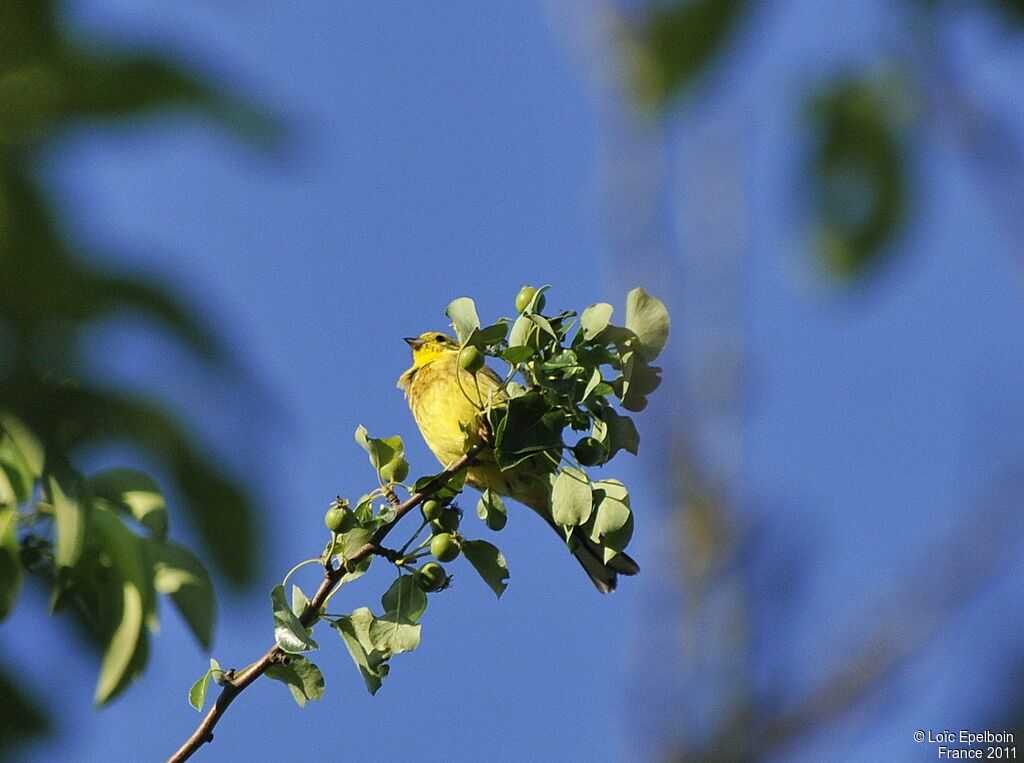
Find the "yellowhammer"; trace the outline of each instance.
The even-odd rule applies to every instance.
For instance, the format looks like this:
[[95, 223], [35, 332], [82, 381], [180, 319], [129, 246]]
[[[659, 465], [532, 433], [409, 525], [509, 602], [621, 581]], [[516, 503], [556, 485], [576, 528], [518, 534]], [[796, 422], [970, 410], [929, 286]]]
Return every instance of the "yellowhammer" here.
[[[414, 419], [429, 448], [444, 465], [452, 464], [480, 439], [481, 409], [491, 401], [499, 404], [507, 399], [498, 376], [484, 364], [476, 373], [463, 369], [459, 363], [459, 345], [444, 333], [429, 332], [405, 340], [412, 348], [413, 365], [398, 379], [398, 386], [405, 391]], [[512, 498], [534, 510], [563, 538], [562, 532], [551, 518], [551, 468], [546, 467], [542, 454], [503, 471], [496, 465], [492, 450], [484, 449], [467, 473], [466, 482], [479, 490], [488, 489]], [[639, 571], [638, 565], [627, 555], [619, 554], [604, 564], [602, 548], [583, 533], [578, 533], [579, 542], [573, 552], [598, 590], [605, 593], [615, 590], [617, 574], [634, 575]]]

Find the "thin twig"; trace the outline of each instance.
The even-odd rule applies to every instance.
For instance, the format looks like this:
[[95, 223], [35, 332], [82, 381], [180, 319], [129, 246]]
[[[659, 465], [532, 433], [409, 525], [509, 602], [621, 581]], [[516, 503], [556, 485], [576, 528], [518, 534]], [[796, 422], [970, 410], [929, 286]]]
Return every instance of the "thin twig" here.
[[[341, 578], [357, 564], [371, 555], [379, 553], [383, 541], [395, 525], [408, 513], [425, 500], [431, 497], [447, 483], [453, 475], [469, 467], [485, 446], [485, 442], [477, 442], [467, 452], [421, 490], [395, 506], [395, 517], [376, 531], [369, 541], [348, 558], [344, 565], [325, 567], [324, 578], [313, 597], [309, 600], [299, 618], [301, 623], [308, 628], [319, 619], [321, 608]], [[224, 685], [214, 704], [193, 733], [177, 751], [168, 759], [168, 763], [179, 763], [188, 759], [206, 743], [212, 741], [214, 728], [236, 697], [275, 664], [287, 659], [287, 654], [275, 644], [257, 662], [236, 675]]]

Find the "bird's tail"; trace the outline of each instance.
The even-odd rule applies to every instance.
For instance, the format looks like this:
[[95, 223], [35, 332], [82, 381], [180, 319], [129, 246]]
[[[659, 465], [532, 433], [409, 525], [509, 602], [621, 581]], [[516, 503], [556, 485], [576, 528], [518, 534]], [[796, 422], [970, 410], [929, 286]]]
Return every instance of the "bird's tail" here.
[[[572, 552], [581, 565], [596, 588], [602, 593], [610, 593], [616, 589], [617, 579], [619, 574], [630, 576], [638, 574], [640, 567], [630, 556], [620, 552], [605, 563], [603, 549], [600, 545], [581, 532], [574, 542], [578, 544]], [[556, 525], [552, 525], [561, 538], [563, 532]]]

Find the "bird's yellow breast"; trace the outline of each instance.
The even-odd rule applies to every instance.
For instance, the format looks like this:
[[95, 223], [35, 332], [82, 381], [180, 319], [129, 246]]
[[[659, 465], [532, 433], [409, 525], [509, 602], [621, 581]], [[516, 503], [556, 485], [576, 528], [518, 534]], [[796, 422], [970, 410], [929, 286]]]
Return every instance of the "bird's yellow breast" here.
[[486, 404], [488, 394], [498, 387], [499, 381], [493, 373], [486, 369], [474, 375], [460, 368], [457, 362], [457, 352], [449, 352], [406, 372], [398, 382], [405, 389], [413, 416], [428, 446], [441, 462], [447, 465], [461, 456], [478, 437], [480, 407]]

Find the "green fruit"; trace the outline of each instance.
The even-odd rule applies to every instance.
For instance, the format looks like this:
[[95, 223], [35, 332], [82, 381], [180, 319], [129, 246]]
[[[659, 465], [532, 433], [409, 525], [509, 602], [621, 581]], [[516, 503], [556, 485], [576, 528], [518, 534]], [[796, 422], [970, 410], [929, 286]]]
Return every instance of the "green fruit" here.
[[573, 448], [573, 452], [574, 456], [581, 466], [593, 466], [604, 462], [606, 456], [606, 452], [604, 446], [599, 441], [592, 437], [584, 437]]
[[346, 517], [346, 510], [341, 508], [331, 508], [326, 513], [324, 519], [326, 527], [333, 533], [340, 532]]
[[457, 558], [460, 552], [457, 539], [451, 533], [442, 533], [434, 536], [431, 542], [431, 553], [439, 562], [449, 562]]
[[425, 520], [430, 521], [438, 519], [442, 514], [443, 509], [440, 502], [435, 499], [429, 499], [422, 504], [421, 511]]
[[481, 352], [475, 347], [470, 346], [463, 349], [460, 354], [459, 358], [460, 366], [465, 370], [471, 373], [475, 373], [483, 367], [484, 363], [484, 358]]
[[408, 462], [401, 458], [395, 458], [381, 468], [380, 472], [382, 479], [388, 482], [402, 482], [408, 476], [409, 468]]
[[[526, 311], [537, 292], [537, 289], [531, 286], [523, 286], [515, 298], [515, 305], [518, 312], [522, 313]], [[542, 294], [534, 308], [538, 312], [543, 309], [545, 300]]]
[[416, 578], [416, 582], [421, 589], [427, 592], [431, 592], [436, 591], [443, 587], [447, 579], [447, 574], [442, 566], [434, 562], [429, 562], [420, 569]]

